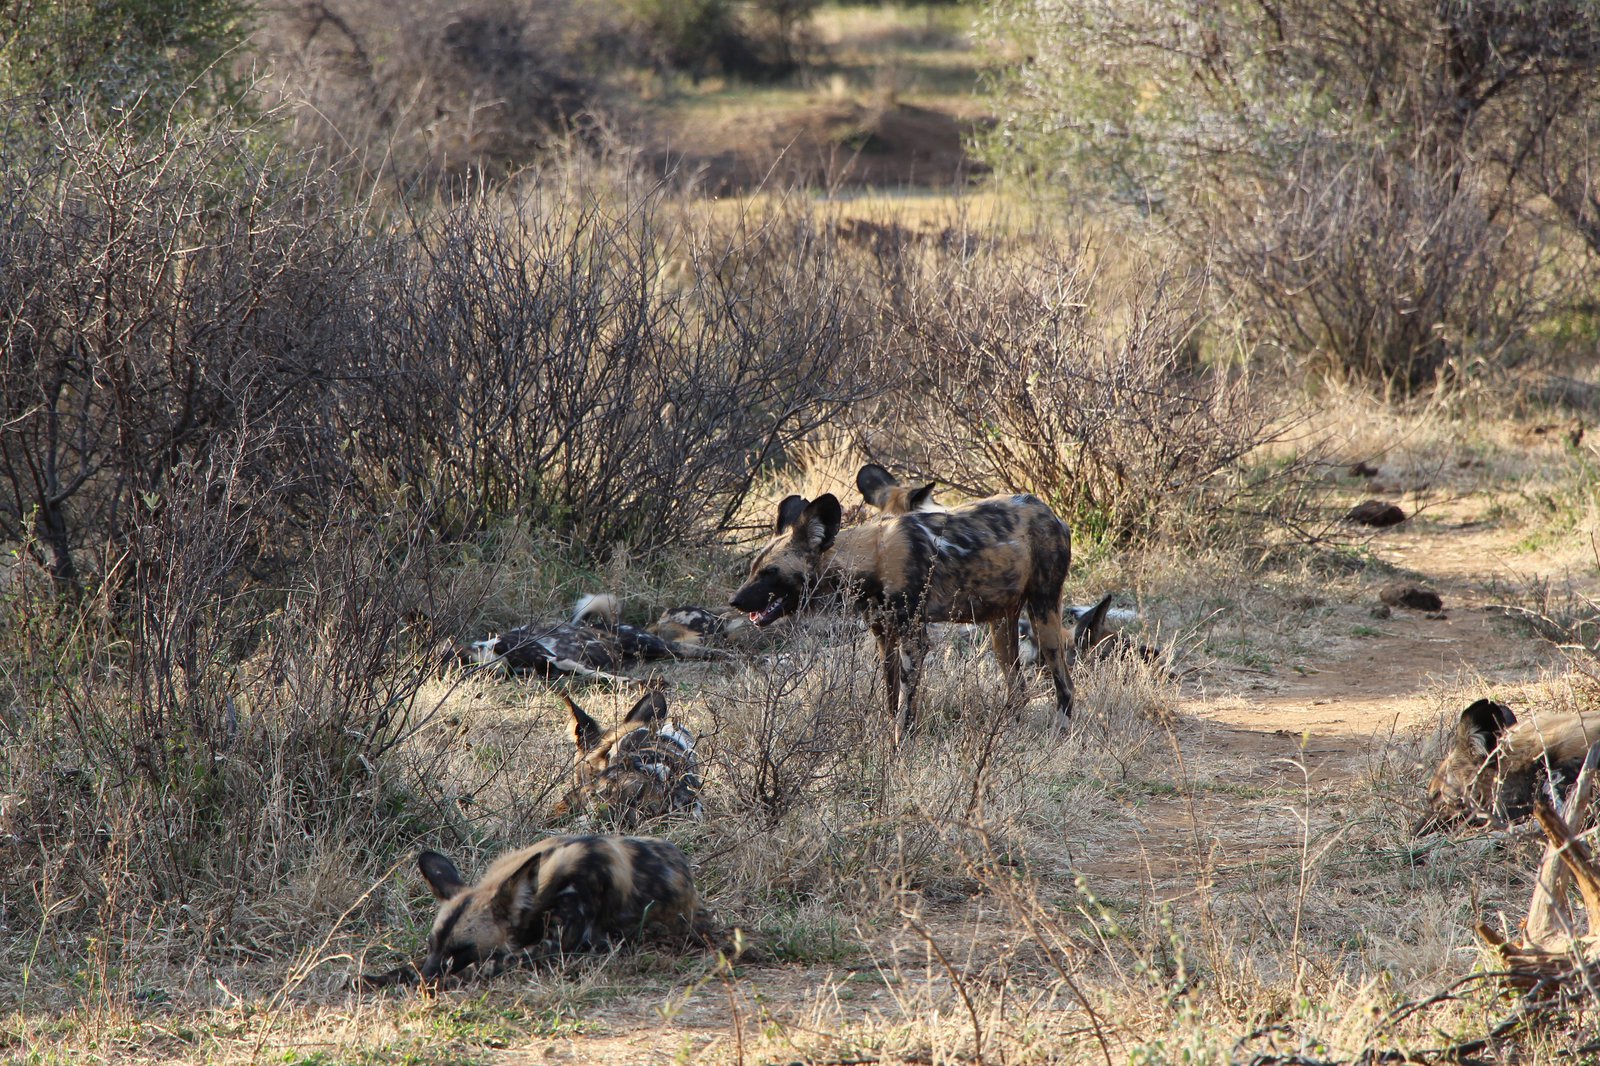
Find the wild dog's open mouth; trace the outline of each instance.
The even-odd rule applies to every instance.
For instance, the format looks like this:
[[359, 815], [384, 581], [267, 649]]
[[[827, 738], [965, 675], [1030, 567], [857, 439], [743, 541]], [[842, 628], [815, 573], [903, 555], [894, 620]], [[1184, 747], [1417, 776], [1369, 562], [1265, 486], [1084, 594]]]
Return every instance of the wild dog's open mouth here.
[[747, 616], [752, 624], [758, 627], [765, 627], [780, 618], [785, 612], [785, 604], [780, 598], [772, 601], [765, 607], [758, 611], [749, 612]]

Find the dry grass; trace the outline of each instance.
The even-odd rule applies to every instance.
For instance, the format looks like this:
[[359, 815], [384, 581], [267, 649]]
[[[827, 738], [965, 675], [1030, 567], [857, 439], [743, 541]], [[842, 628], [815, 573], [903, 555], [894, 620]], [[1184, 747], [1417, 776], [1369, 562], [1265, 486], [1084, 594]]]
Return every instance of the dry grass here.
[[[54, 604], [44, 572], [20, 554], [5, 562], [0, 600], [0, 1059], [27, 1062], [430, 1063], [533, 1060], [1219, 1063], [1260, 1053], [1345, 1062], [1371, 1048], [1430, 1047], [1484, 1031], [1506, 1008], [1480, 986], [1414, 1015], [1395, 1012], [1481, 969], [1472, 923], [1517, 913], [1536, 851], [1526, 835], [1415, 841], [1408, 833], [1442, 729], [1464, 701], [1487, 692], [1517, 704], [1589, 705], [1595, 690], [1526, 632], [1499, 628], [1478, 608], [1561, 581], [1593, 595], [1594, 453], [1536, 429], [1571, 417], [1530, 388], [1505, 399], [1468, 384], [1407, 408], [1328, 388], [1312, 398], [1265, 377], [1249, 383], [1291, 411], [1213, 472], [1224, 491], [1291, 467], [1304, 491], [1288, 521], [1265, 522], [1254, 503], [1199, 510], [1142, 482], [1126, 490], [1153, 519], [1128, 536], [1080, 529], [1070, 600], [1118, 590], [1142, 608], [1139, 639], [1169, 649], [1165, 661], [1085, 661], [1077, 672], [1082, 711], [1058, 732], [1042, 677], [1014, 715], [983, 637], [948, 626], [929, 657], [919, 734], [907, 750], [890, 745], [871, 640], [853, 615], [786, 625], [731, 662], [662, 667], [674, 713], [702, 738], [706, 819], [648, 825], [689, 852], [710, 906], [753, 945], [747, 961], [636, 950], [466, 986], [438, 998], [351, 994], [344, 979], [418, 950], [434, 907], [410, 865], [418, 847], [440, 847], [473, 871], [501, 849], [581, 825], [549, 814], [572, 769], [565, 711], [544, 684], [435, 670], [432, 641], [564, 616], [579, 593], [616, 591], [631, 622], [678, 603], [722, 604], [782, 495], [850, 492], [860, 462], [885, 457], [886, 407], [839, 403], [745, 473], [721, 523], [664, 489], [621, 487], [715, 535], [696, 550], [573, 544], [556, 508], [536, 523], [511, 503], [462, 536], [434, 537], [389, 504], [308, 534], [304, 563], [272, 580], [230, 569], [231, 517], [271, 519], [271, 497], [210, 506], [232, 482], [224, 468], [181, 472], [202, 485], [136, 528], [151, 556], [120, 602]], [[820, 318], [848, 387], [876, 397], [905, 382], [885, 314], [896, 258], [838, 228], [849, 219], [900, 225], [923, 256], [974, 270], [993, 293], [1029, 247], [1026, 225], [989, 225], [1008, 205], [979, 198], [948, 222], [928, 202], [874, 219], [862, 203], [836, 217], [775, 197], [756, 206], [685, 206], [645, 270], [590, 270], [628, 260], [625, 241], [573, 259], [562, 322], [626, 289], [645, 319], [704, 296], [731, 331], [704, 351], [711, 367], [741, 351], [817, 353], [803, 333], [749, 331], [752, 293], [839, 296]], [[1073, 261], [1104, 307], [1076, 338], [1093, 355], [1137, 316], [1142, 262], [1101, 245]], [[1345, 471], [1363, 458], [1419, 518], [1381, 537], [1341, 528], [1336, 516], [1375, 487]], [[1400, 574], [1444, 584], [1450, 618], [1373, 617], [1374, 587]], [[983, 336], [996, 308], [941, 295], [952, 270], [921, 280], [924, 314], [959, 309], [962, 336]], [[1185, 388], [1219, 369], [1187, 348], [1188, 303], [1158, 343]], [[584, 522], [615, 518], [614, 466], [572, 479], [586, 489]], [[415, 463], [466, 491], [479, 487], [448, 443]], [[726, 428], [717, 412], [674, 438], [692, 457], [712, 456]], [[1524, 1061], [1547, 1062], [1572, 1032], [1558, 1026], [1520, 1040]], [[633, 694], [594, 684], [578, 698], [609, 724]], [[957, 431], [1043, 448], [1022, 421]], [[488, 316], [467, 313], [452, 350], [479, 352]], [[1221, 395], [1215, 437], [1261, 429], [1266, 416], [1231, 423]], [[530, 254], [513, 249], [482, 273], [512, 280]], [[453, 291], [480, 291], [476, 258], [462, 258]], [[667, 418], [655, 400], [631, 416], [649, 430]], [[939, 414], [895, 426], [903, 446]], [[973, 494], [1003, 487], [982, 474], [963, 479]], [[944, 244], [971, 225], [992, 242]], [[610, 320], [590, 333], [612, 342], [628, 331]], [[1025, 325], [1037, 299], [1000, 310]], [[336, 452], [363, 438], [325, 434]], [[659, 346], [669, 370], [680, 334]], [[741, 225], [751, 242], [717, 244]], [[528, 362], [511, 344], [503, 368]]]

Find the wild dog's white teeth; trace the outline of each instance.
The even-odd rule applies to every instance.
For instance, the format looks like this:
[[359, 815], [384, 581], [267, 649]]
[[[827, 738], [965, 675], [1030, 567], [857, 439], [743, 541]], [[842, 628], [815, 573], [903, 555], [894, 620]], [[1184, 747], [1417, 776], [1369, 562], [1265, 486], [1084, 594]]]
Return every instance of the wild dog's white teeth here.
[[782, 600], [775, 600], [759, 611], [752, 612], [748, 615], [750, 622], [759, 627], [763, 627], [774, 621], [784, 613], [784, 605]]

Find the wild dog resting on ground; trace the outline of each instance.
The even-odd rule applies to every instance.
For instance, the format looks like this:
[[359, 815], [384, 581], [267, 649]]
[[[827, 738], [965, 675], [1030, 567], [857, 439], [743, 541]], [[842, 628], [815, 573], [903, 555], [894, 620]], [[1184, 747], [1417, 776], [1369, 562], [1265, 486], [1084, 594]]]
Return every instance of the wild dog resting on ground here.
[[556, 805], [553, 813], [559, 816], [592, 808], [629, 828], [644, 819], [678, 811], [701, 817], [700, 792], [702, 785], [693, 736], [668, 718], [666, 694], [657, 690], [640, 697], [619, 726], [606, 731], [565, 693], [561, 694], [572, 716], [574, 739], [578, 751], [574, 786]]
[[588, 595], [579, 600], [570, 621], [542, 627], [517, 627], [502, 635], [473, 643], [458, 656], [463, 663], [500, 664], [512, 673], [570, 674], [616, 679], [611, 672], [640, 661], [664, 659], [696, 659], [723, 658], [727, 653], [663, 638], [643, 629], [618, 622], [620, 608], [614, 595]]
[[715, 644], [749, 627], [749, 623], [741, 612], [719, 611], [697, 606], [680, 606], [664, 610], [655, 623], [648, 627], [649, 632], [666, 641], [681, 644]]
[[817, 601], [842, 599], [866, 614], [883, 662], [887, 708], [895, 718], [897, 739], [905, 740], [914, 719], [916, 689], [928, 642], [926, 622], [989, 623], [993, 647], [1014, 696], [1021, 692], [1017, 631], [1019, 613], [1026, 608], [1053, 678], [1059, 718], [1065, 721], [1072, 713], [1071, 648], [1062, 638], [1060, 598], [1070, 559], [1070, 532], [1043, 501], [1027, 495], [992, 497], [945, 512], [922, 512], [876, 518], [840, 532], [841, 510], [838, 500], [829, 493], [812, 502], [792, 495], [780, 504], [773, 539], [755, 556], [749, 576], [730, 600], [760, 628]]
[[[1070, 624], [1072, 642], [1079, 656], [1087, 655], [1099, 660], [1125, 656], [1134, 656], [1152, 664], [1162, 657], [1159, 650], [1138, 643], [1122, 631], [1122, 627], [1138, 619], [1138, 611], [1112, 608], [1113, 592], [1094, 605], [1069, 606], [1064, 610], [1063, 623]], [[1034, 640], [1030, 621], [1022, 618], [1019, 622], [1020, 657], [1023, 664], [1031, 666], [1039, 663], [1038, 645]]]
[[477, 884], [468, 887], [450, 858], [428, 850], [417, 857], [421, 873], [441, 903], [429, 937], [426, 957], [381, 974], [358, 977], [357, 987], [377, 988], [420, 981], [433, 986], [473, 965], [490, 975], [512, 965], [529, 965], [559, 954], [603, 950], [612, 942], [639, 933], [647, 924], [686, 937], [703, 935], [707, 927], [685, 856], [672, 844], [656, 839], [616, 836], [558, 836], [498, 857]]
[[1530, 816], [1536, 794], [1547, 789], [1564, 802], [1591, 745], [1600, 740], [1600, 711], [1531, 715], [1521, 722], [1506, 705], [1482, 698], [1463, 710], [1450, 746], [1433, 775], [1427, 791], [1431, 812], [1414, 827], [1418, 834], [1441, 830], [1465, 821], [1477, 825], [1501, 825]]

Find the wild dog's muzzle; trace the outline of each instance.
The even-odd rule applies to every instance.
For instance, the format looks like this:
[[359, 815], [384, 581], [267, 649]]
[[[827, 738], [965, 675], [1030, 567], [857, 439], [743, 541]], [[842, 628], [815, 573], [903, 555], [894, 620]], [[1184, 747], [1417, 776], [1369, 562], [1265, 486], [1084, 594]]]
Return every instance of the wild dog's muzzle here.
[[759, 628], [769, 625], [777, 620], [786, 613], [785, 602], [781, 599], [775, 599], [759, 610], [748, 612], [747, 616], [751, 623]]

